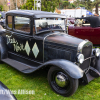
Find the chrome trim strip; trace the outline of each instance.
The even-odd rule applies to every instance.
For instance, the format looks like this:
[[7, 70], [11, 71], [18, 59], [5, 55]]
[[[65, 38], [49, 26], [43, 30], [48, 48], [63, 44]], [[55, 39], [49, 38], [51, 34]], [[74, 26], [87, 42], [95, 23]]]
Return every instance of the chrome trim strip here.
[[[85, 59], [83, 60], [85, 61], [92, 58], [93, 57], [89, 57]], [[76, 63], [80, 64], [81, 63], [75, 62], [73, 63], [77, 64]]]
[[82, 50], [85, 45], [89, 46], [87, 45], [91, 43], [93, 48], [93, 44], [88, 40], [83, 40], [78, 46], [78, 50], [77, 51], [78, 53], [82, 53]]
[[[92, 42], [88, 41], [90, 40], [85, 40], [79, 44], [78, 47], [77, 53], [82, 53], [83, 48], [84, 46], [88, 46], [90, 43], [93, 49], [93, 45]], [[86, 74], [90, 68], [90, 64], [89, 62], [89, 66], [85, 72]], [[91, 63], [91, 57], [89, 57], [84, 60], [84, 61], [88, 60], [89, 58]], [[92, 54], [92, 49], [91, 52]]]

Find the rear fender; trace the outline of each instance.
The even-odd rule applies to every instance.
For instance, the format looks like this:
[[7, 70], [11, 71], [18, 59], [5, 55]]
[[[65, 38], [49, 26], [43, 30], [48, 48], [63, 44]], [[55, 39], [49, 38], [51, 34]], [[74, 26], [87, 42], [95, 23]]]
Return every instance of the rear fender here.
[[52, 66], [58, 67], [64, 70], [69, 76], [73, 78], [78, 79], [83, 77], [83, 73], [84, 73], [82, 69], [78, 66], [72, 62], [71, 62], [67, 60], [60, 59], [58, 60], [52, 60], [45, 63], [40, 67], [51, 65]]

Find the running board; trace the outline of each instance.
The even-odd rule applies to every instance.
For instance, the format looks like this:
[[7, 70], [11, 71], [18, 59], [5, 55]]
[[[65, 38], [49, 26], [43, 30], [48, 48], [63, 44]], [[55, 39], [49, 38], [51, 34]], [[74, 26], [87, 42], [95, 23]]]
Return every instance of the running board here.
[[4, 59], [1, 59], [1, 61], [2, 61], [13, 67], [18, 70], [22, 72], [23, 73], [31, 73], [38, 69], [38, 66], [40, 65], [34, 64], [34, 63], [33, 61], [33, 66], [28, 65], [18, 61], [8, 58]]

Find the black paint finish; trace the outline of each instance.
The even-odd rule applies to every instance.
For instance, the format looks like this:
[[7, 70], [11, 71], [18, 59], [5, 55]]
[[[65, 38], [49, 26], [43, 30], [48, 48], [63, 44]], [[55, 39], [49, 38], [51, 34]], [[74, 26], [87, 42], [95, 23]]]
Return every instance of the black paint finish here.
[[[67, 74], [73, 78], [74, 78], [78, 79], [83, 77], [83, 75], [85, 72], [86, 71], [82, 70], [83, 64], [80, 69], [79, 63], [78, 65], [76, 59], [78, 52], [78, 48], [79, 44], [83, 42], [84, 40], [68, 35], [65, 32], [64, 34], [64, 30], [60, 31], [56, 30], [52, 30], [36, 34], [36, 29], [34, 34], [33, 32], [33, 26], [35, 26], [34, 20], [38, 18], [67, 18], [63, 15], [55, 14], [53, 13], [40, 11], [22, 10], [14, 10], [6, 13], [6, 25], [7, 23], [7, 16], [12, 16], [12, 27], [13, 28], [9, 29], [7, 24], [6, 26], [6, 32], [4, 32], [1, 34], [0, 41], [0, 48], [1, 60], [15, 68], [20, 71], [24, 73], [31, 73], [41, 68], [49, 66], [56, 66], [62, 68]], [[14, 16], [26, 17], [30, 19], [30, 33], [28, 34], [24, 32], [16, 30], [15, 29], [14, 20]], [[86, 60], [89, 56], [91, 60], [91, 55], [87, 56], [88, 54], [92, 54], [91, 53], [92, 48], [90, 48], [90, 51], [86, 51], [87, 52], [85, 56], [87, 57], [85, 58]], [[30, 49], [28, 54], [25, 49], [26, 43], [28, 44], [28, 45], [27, 49], [31, 48]], [[32, 49], [34, 45], [35, 43], [37, 46], [34, 52], [34, 54], [32, 50]], [[15, 63], [22, 67], [19, 67], [17, 69], [17, 66], [13, 64]], [[88, 62], [86, 69], [89, 68], [89, 63], [91, 62]], [[35, 57], [36, 51], [37, 51], [38, 51], [37, 57], [36, 55]], [[92, 47], [92, 44], [89, 45]], [[85, 48], [84, 51], [85, 52], [86, 48], [84, 47]], [[24, 65], [25, 63], [25, 67], [24, 69]], [[17, 48], [17, 49], [15, 48], [16, 46]], [[14, 42], [15, 40], [15, 44]], [[36, 50], [37, 48], [38, 50]]]
[[[26, 35], [26, 36], [20, 33], [21, 32], [17, 33], [15, 31], [12, 35], [12, 31], [6, 33], [7, 36], [11, 36], [10, 40], [11, 39], [13, 39], [13, 38], [19, 43], [16, 45], [20, 47], [21, 44], [23, 44], [23, 48], [25, 48], [26, 42], [28, 42], [30, 49], [30, 51], [29, 56], [26, 51], [27, 50], [22, 50], [20, 51], [19, 49], [17, 53], [15, 49], [14, 51], [14, 45], [13, 47], [14, 43], [8, 43], [8, 51], [9, 51], [18, 55], [21, 56], [35, 60], [39, 62], [43, 62], [43, 40], [39, 38], [34, 36]], [[33, 53], [32, 50], [32, 49], [35, 43], [37, 44], [39, 50], [39, 54], [38, 55], [36, 59]]]

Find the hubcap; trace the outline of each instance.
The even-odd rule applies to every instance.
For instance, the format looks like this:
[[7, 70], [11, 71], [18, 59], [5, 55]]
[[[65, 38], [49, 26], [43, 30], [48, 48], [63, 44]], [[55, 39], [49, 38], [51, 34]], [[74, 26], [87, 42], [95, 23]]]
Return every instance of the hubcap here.
[[58, 86], [63, 87], [65, 87], [68, 83], [67, 78], [64, 76], [66, 75], [64, 75], [60, 73], [56, 75], [55, 80]]

